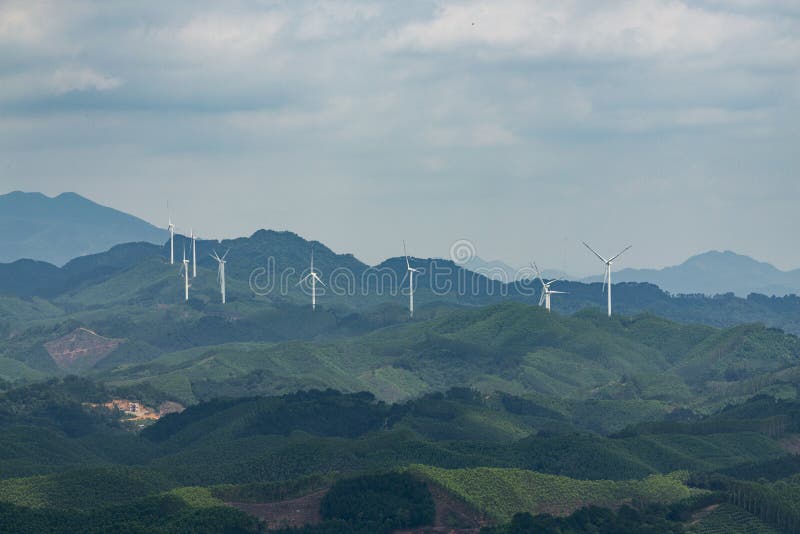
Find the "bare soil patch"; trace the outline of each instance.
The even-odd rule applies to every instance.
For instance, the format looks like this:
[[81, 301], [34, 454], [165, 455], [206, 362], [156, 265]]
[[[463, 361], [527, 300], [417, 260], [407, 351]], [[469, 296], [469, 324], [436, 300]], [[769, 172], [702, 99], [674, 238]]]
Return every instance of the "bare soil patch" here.
[[114, 351], [123, 340], [104, 337], [90, 330], [83, 328], [79, 328], [58, 339], [45, 343], [44, 347], [59, 367], [66, 369], [78, 366], [85, 367], [91, 367]]
[[272, 529], [288, 527], [300, 527], [307, 524], [316, 524], [321, 521], [320, 510], [321, 500], [328, 491], [327, 488], [299, 498], [269, 503], [242, 503], [230, 502], [226, 504], [241, 510], [266, 522], [267, 528]]
[[[269, 503], [247, 503], [227, 502], [227, 504], [265, 521], [268, 529], [302, 526], [321, 522], [320, 505], [329, 488], [325, 488], [299, 498]], [[397, 531], [397, 534], [445, 533], [452, 534], [477, 534], [481, 527], [490, 524], [483, 515], [439, 486], [428, 483], [436, 508], [435, 525], [413, 529]]]
[[800, 454], [800, 435], [792, 435], [781, 440], [780, 445], [783, 449], [792, 454]]
[[136, 400], [120, 398], [115, 398], [110, 401], [102, 404], [92, 403], [85, 403], [85, 405], [95, 408], [103, 407], [109, 410], [118, 409], [126, 415], [128, 420], [136, 421], [149, 420], [157, 420], [166, 415], [172, 413], [181, 413], [185, 408], [181, 404], [171, 401], [167, 401], [161, 404], [158, 409], [151, 408]]
[[716, 510], [720, 506], [717, 504], [713, 504], [694, 513], [692, 516], [691, 520], [688, 525], [693, 526]]

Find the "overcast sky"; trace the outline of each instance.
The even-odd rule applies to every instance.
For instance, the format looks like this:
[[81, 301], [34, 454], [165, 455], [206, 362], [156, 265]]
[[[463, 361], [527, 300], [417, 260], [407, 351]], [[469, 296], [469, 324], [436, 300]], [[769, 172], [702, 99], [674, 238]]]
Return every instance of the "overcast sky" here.
[[259, 228], [288, 229], [370, 262], [401, 254], [403, 238], [415, 256], [446, 256], [454, 240], [471, 239], [481, 257], [522, 265], [529, 261], [579, 274], [601, 272], [600, 263], [579, 244], [584, 239], [609, 256], [628, 244], [635, 245], [618, 267], [656, 267], [679, 263], [690, 255], [710, 249], [731, 249], [788, 268], [800, 267], [800, 126], [800, 2], [792, 0], [599, 1], [595, 0], [379, 1], [288, 1], [52, 2], [0, 0], [0, 193], [18, 189], [54, 194], [71, 190], [166, 227], [166, 198], [178, 226], [213, 238], [247, 235]]

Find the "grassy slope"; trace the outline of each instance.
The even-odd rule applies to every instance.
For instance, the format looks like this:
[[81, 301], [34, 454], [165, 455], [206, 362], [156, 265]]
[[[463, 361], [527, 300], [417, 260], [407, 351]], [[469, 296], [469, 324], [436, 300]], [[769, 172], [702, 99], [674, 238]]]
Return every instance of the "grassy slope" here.
[[411, 472], [443, 487], [479, 510], [502, 522], [509, 521], [515, 513], [528, 511], [533, 514], [548, 513], [555, 515], [568, 515], [575, 510], [590, 505], [612, 508], [627, 502], [672, 503], [689, 497], [690, 492], [683, 481], [686, 475], [654, 475], [642, 480], [618, 481], [599, 480], [587, 481], [517, 469], [490, 468], [486, 467], [450, 470], [420, 465], [409, 467]]
[[688, 526], [687, 530], [688, 534], [778, 534], [779, 531], [742, 509], [730, 504], [722, 504], [709, 514]]

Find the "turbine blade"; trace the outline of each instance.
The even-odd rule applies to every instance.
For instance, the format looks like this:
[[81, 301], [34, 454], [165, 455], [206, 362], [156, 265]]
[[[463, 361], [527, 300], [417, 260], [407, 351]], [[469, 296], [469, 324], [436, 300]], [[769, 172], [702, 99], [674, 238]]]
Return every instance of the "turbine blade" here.
[[229, 252], [230, 252], [231, 248], [228, 248], [228, 249], [222, 257], [221, 260], [225, 260], [225, 259]]
[[532, 265], [534, 268], [538, 277], [541, 279], [541, 274], [540, 270], [535, 262], [533, 262]]
[[606, 269], [604, 273], [603, 287], [602, 290], [603, 294], [605, 292], [608, 279], [609, 269], [608, 270], [608, 265], [607, 263]]
[[540, 307], [544, 303], [546, 295], [545, 291], [543, 290], [541, 293], [541, 295], [538, 304]]
[[619, 257], [625, 252], [633, 246], [631, 245], [625, 248], [615, 256], [608, 260], [608, 262], [612, 262], [617, 258]]
[[582, 243], [596, 256], [602, 261], [607, 264], [607, 260], [600, 255], [585, 242]]

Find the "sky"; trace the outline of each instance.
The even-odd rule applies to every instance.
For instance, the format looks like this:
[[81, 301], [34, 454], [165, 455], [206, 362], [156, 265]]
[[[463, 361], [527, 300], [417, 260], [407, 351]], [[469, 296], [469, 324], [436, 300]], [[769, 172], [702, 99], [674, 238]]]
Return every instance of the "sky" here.
[[454, 243], [465, 239], [479, 256], [520, 266], [532, 261], [580, 275], [600, 273], [602, 264], [580, 244], [584, 240], [607, 256], [633, 244], [617, 267], [663, 267], [709, 249], [731, 249], [786, 269], [800, 267], [797, 233], [800, 223], [800, 4], [795, 0], [656, 0], [318, 1], [74, 1], [0, 0], [0, 193], [19, 189], [52, 195], [69, 190], [166, 227], [168, 202], [177, 227], [215, 238], [247, 235], [260, 228], [287, 229], [370, 263], [401, 254], [403, 238], [415, 257], [447, 257]]

